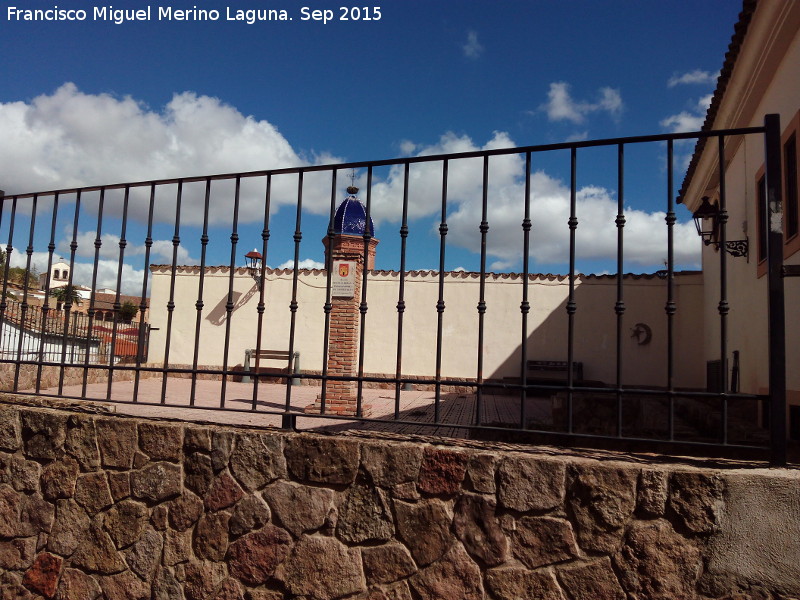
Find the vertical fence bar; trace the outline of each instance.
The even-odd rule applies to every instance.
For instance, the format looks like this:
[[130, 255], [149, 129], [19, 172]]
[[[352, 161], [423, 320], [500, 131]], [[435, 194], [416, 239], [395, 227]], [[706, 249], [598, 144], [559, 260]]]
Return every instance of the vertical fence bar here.
[[410, 163], [406, 162], [404, 166], [403, 195], [402, 220], [399, 233], [401, 240], [398, 302], [396, 306], [398, 314], [396, 359], [395, 384], [395, 397], [394, 418], [399, 420], [400, 408], [400, 397], [402, 369], [403, 329], [403, 324], [405, 308], [405, 291], [407, 238], [409, 233], [408, 222], [408, 191]]
[[119, 258], [117, 274], [115, 297], [113, 308], [114, 309], [112, 329], [111, 346], [109, 358], [109, 366], [106, 398], [110, 400], [111, 396], [114, 368], [114, 364], [116, 348], [116, 340], [121, 307], [120, 300], [122, 278], [122, 274], [124, 263], [124, 254], [127, 243], [126, 236], [130, 186], [125, 186], [124, 190], [123, 205], [123, 211], [119, 244]]
[[445, 308], [444, 289], [446, 236], [448, 231], [447, 220], [447, 192], [449, 161], [444, 158], [442, 171], [441, 216], [439, 228], [440, 239], [438, 293], [438, 298], [436, 306], [437, 312], [437, 329], [434, 408], [434, 422], [438, 423], [440, 419], [441, 381], [442, 345], [443, 325], [443, 316]]
[[89, 364], [89, 350], [93, 328], [95, 309], [95, 300], [97, 285], [97, 277], [100, 252], [102, 245], [102, 223], [105, 195], [105, 188], [103, 187], [100, 191], [97, 222], [96, 236], [94, 244], [95, 250], [93, 268], [90, 300], [88, 313], [88, 322], [86, 330], [86, 338], [87, 348], [84, 359], [84, 366], [82, 380], [82, 389], [81, 396], [85, 398], [87, 391]]
[[487, 236], [489, 228], [487, 217], [488, 207], [489, 156], [485, 154], [483, 162], [482, 201], [482, 215], [479, 230], [481, 234], [481, 247], [479, 293], [479, 301], [477, 306], [478, 316], [477, 378], [475, 424], [480, 426], [482, 422], [483, 380], [484, 325], [486, 308], [485, 294], [486, 272]]
[[727, 370], [727, 331], [729, 307], [727, 299], [727, 252], [726, 248], [727, 236], [727, 226], [728, 214], [726, 208], [726, 185], [724, 136], [718, 136], [719, 182], [719, 213], [718, 217], [719, 229], [720, 297], [718, 308], [720, 319], [720, 359], [721, 363], [720, 374], [721, 423], [722, 444], [728, 444], [728, 408], [727, 383], [728, 379]]
[[256, 357], [256, 365], [251, 409], [255, 411], [257, 407], [259, 378], [258, 367], [258, 358], [261, 348], [261, 341], [263, 329], [263, 317], [265, 310], [265, 273], [268, 255], [268, 243], [270, 236], [270, 230], [269, 226], [270, 218], [271, 184], [272, 175], [268, 173], [266, 183], [264, 217], [262, 231], [261, 235], [262, 239], [262, 256], [261, 269], [259, 275], [259, 300], [257, 306]]
[[223, 357], [220, 398], [220, 409], [225, 406], [227, 386], [228, 366], [230, 347], [230, 336], [232, 312], [235, 306], [233, 301], [234, 285], [236, 270], [236, 255], [239, 236], [238, 233], [238, 216], [240, 196], [241, 179], [240, 176], [236, 176], [235, 183], [234, 204], [232, 222], [232, 232], [230, 236], [231, 248], [229, 271], [229, 281], [227, 299], [225, 307], [226, 312], [225, 327], [225, 340], [223, 350]]
[[[63, 306], [64, 312], [62, 348], [61, 365], [59, 375], [58, 394], [62, 396], [66, 369], [67, 339], [68, 341], [73, 295], [72, 293], [75, 257], [78, 246], [77, 240], [80, 214], [80, 208], [82, 196], [81, 189], [76, 194], [72, 236], [70, 244], [70, 265], [67, 287], [68, 292], [65, 297]], [[70, 363], [74, 363], [74, 343], [73, 349], [70, 353]]]
[[173, 247], [170, 278], [170, 286], [169, 297], [167, 305], [167, 323], [165, 337], [165, 348], [162, 375], [161, 404], [166, 404], [166, 398], [172, 326], [173, 314], [175, 306], [175, 285], [177, 269], [177, 261], [178, 251], [180, 244], [180, 218], [183, 181], [179, 179], [176, 196], [176, 208], [174, 234], [172, 240]]
[[[10, 329], [2, 326], [6, 321], [6, 310], [7, 306], [6, 299], [7, 282], [9, 265], [8, 255], [6, 254], [4, 261], [4, 272], [2, 288], [2, 296], [0, 299], [0, 332], [10, 332]], [[2, 223], [3, 215], [5, 214], [6, 198], [4, 190], [0, 190], [0, 226]], [[0, 357], [5, 358], [6, 352], [5, 333], [0, 341]], [[9, 233], [10, 236], [13, 231], [13, 227], [11, 227]]]
[[626, 309], [624, 301], [623, 273], [624, 267], [624, 229], [626, 221], [624, 213], [624, 145], [619, 143], [617, 161], [618, 165], [618, 192], [617, 215], [615, 221], [617, 229], [617, 269], [616, 286], [617, 296], [615, 305], [616, 321], [616, 390], [617, 412], [617, 437], [623, 437], [623, 403], [622, 382], [623, 360], [622, 346], [624, 313]]
[[674, 209], [673, 167], [674, 155], [674, 147], [673, 140], [669, 139], [667, 143], [667, 208], [665, 220], [667, 225], [667, 298], [665, 308], [667, 319], [667, 384], [669, 409], [668, 420], [668, 434], [670, 442], [675, 438], [675, 404], [674, 363], [675, 348], [674, 337], [674, 318], [676, 310], [674, 283], [674, 226], [676, 222], [676, 217]]
[[337, 177], [338, 170], [334, 169], [332, 173], [330, 205], [329, 210], [329, 219], [327, 233], [326, 272], [326, 298], [324, 306], [325, 322], [324, 330], [322, 376], [321, 382], [320, 405], [320, 414], [325, 414], [327, 395], [328, 367], [328, 357], [330, 341], [330, 324], [332, 307], [331, 294], [333, 259], [334, 226]]
[[[148, 305], [147, 295], [151, 248], [153, 244], [152, 234], [155, 193], [156, 184], [152, 183], [150, 187], [150, 193], [148, 213], [148, 220], [147, 231], [144, 244], [145, 248], [142, 288], [140, 300], [140, 314], [144, 315]], [[134, 373], [133, 402], [138, 402], [138, 395], [142, 362], [144, 351], [144, 342], [146, 327], [145, 321], [142, 317], [139, 324], [139, 329], [137, 337], [137, 347], [136, 368]], [[149, 346], [149, 330], [148, 332], [148, 348]]]
[[786, 370], [785, 327], [785, 304], [783, 274], [783, 241], [781, 145], [780, 117], [776, 113], [765, 116], [765, 166], [767, 197], [768, 251], [767, 255], [768, 269], [768, 320], [770, 415], [770, 463], [774, 466], [785, 466], [787, 462]]
[[367, 189], [365, 213], [365, 223], [363, 237], [364, 242], [362, 275], [361, 300], [359, 307], [360, 315], [360, 337], [359, 348], [356, 416], [362, 417], [364, 364], [365, 349], [366, 321], [368, 309], [367, 294], [368, 277], [369, 271], [368, 264], [370, 243], [372, 239], [371, 224], [371, 199], [373, 168], [368, 166]]
[[41, 313], [41, 331], [39, 353], [39, 357], [35, 385], [35, 389], [36, 393], [40, 393], [43, 367], [45, 360], [45, 354], [51, 354], [51, 350], [45, 353], [45, 337], [51, 330], [55, 333], [54, 324], [49, 316], [50, 279], [50, 275], [52, 267], [53, 255], [56, 247], [55, 242], [55, 237], [59, 199], [59, 191], [54, 194], [50, 237], [48, 245], [48, 260], [46, 270], [44, 297]]
[[20, 324], [20, 331], [18, 343], [18, 349], [15, 367], [13, 387], [14, 392], [18, 391], [19, 377], [21, 367], [22, 355], [22, 346], [27, 326], [28, 296], [28, 286], [29, 284], [31, 263], [33, 252], [33, 245], [38, 198], [38, 194], [34, 194], [32, 201], [32, 206], [29, 230], [29, 236], [28, 245], [26, 248], [26, 268], [23, 283], [23, 294], [21, 306]]
[[200, 268], [198, 286], [198, 295], [195, 303], [196, 313], [196, 317], [190, 393], [189, 405], [194, 406], [196, 399], [196, 388], [201, 327], [204, 304], [203, 298], [204, 290], [207, 247], [209, 242], [208, 227], [209, 208], [211, 188], [211, 179], [206, 179], [204, 199], [203, 226], [202, 233], [200, 238], [201, 246], [201, 253]]
[[[293, 272], [292, 295], [289, 307], [290, 311], [289, 354], [290, 358], [294, 356], [294, 348], [297, 310], [299, 306], [297, 300], [299, 259], [302, 236], [301, 221], [302, 223], [302, 211], [304, 172], [301, 169], [298, 174], [298, 185], [295, 230], [293, 237], [294, 243], [294, 253]], [[291, 408], [291, 397], [292, 393], [291, 372], [286, 377], [285, 412], [290, 412]]]
[[568, 433], [573, 433], [573, 405], [574, 371], [573, 367], [574, 359], [574, 318], [577, 308], [575, 300], [575, 285], [576, 275], [575, 271], [576, 235], [576, 229], [578, 225], [578, 220], [576, 215], [577, 193], [577, 149], [572, 146], [570, 165], [570, 216], [568, 220], [569, 234], [569, 293], [566, 308], [568, 316], [567, 365], [568, 369], [567, 378], [568, 389], [567, 394], [567, 429]]
[[520, 375], [521, 382], [520, 399], [520, 429], [526, 429], [527, 376], [528, 316], [530, 311], [529, 294], [529, 270], [530, 236], [532, 225], [530, 217], [531, 181], [530, 173], [531, 169], [531, 152], [527, 152], [525, 156], [525, 172], [524, 217], [522, 222], [523, 238], [523, 273], [522, 300], [520, 305], [521, 317], [521, 352]]

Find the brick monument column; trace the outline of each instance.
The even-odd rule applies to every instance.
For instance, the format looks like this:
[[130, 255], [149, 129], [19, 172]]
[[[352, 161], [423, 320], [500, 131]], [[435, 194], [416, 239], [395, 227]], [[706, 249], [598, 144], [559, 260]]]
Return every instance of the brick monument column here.
[[[331, 264], [331, 303], [327, 369], [328, 376], [354, 377], [358, 375], [358, 355], [360, 332], [360, 316], [361, 288], [364, 264], [364, 229], [367, 223], [365, 208], [355, 196], [359, 189], [351, 185], [347, 190], [349, 195], [337, 209], [334, 220], [334, 234], [330, 243], [327, 235], [322, 241], [325, 246], [326, 264]], [[357, 381], [327, 380], [325, 384], [325, 413], [345, 416], [355, 416], [357, 411]], [[366, 269], [374, 269], [375, 252], [378, 240], [373, 237], [369, 240]], [[305, 413], [321, 413], [321, 394], [315, 402], [304, 409]], [[369, 416], [371, 407], [363, 402], [361, 416]], [[370, 234], [374, 236], [374, 228], [370, 218], [369, 225]]]

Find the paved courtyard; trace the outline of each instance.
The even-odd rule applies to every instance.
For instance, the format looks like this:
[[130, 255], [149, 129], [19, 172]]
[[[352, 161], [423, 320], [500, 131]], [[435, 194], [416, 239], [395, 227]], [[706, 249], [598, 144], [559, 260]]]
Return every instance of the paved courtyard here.
[[[224, 401], [221, 381], [199, 380], [195, 382], [194, 403], [190, 404], [192, 381], [187, 378], [167, 378], [166, 385], [161, 377], [139, 379], [138, 388], [138, 402], [133, 402], [135, 383], [131, 381], [114, 381], [109, 396], [107, 383], [88, 384], [86, 390], [86, 400], [103, 403], [117, 413], [178, 419], [191, 421], [246, 425], [262, 427], [281, 427], [281, 414], [285, 409], [288, 389], [291, 410], [299, 412], [318, 398], [321, 388], [307, 385], [289, 386], [273, 383], [258, 383], [255, 407], [253, 401], [254, 384], [230, 381], [225, 384]], [[449, 437], [467, 437], [468, 429], [463, 427], [425, 425], [435, 423], [435, 395], [434, 391], [404, 390], [400, 392], [398, 412], [400, 422], [361, 422], [353, 420], [298, 416], [296, 422], [297, 429], [331, 431], [364, 430]], [[476, 398], [474, 394], [442, 393], [439, 405], [439, 421], [452, 424], [467, 425], [474, 421]], [[519, 420], [519, 397], [489, 394], [483, 394], [482, 423], [511, 425]], [[371, 406], [370, 418], [389, 421], [395, 419], [395, 390], [379, 389], [363, 389], [363, 403]], [[76, 385], [63, 387], [63, 397], [82, 397], [82, 386]], [[56, 389], [44, 389], [43, 394], [57, 394]], [[528, 410], [537, 408], [531, 401]], [[160, 399], [165, 388], [164, 404]]]

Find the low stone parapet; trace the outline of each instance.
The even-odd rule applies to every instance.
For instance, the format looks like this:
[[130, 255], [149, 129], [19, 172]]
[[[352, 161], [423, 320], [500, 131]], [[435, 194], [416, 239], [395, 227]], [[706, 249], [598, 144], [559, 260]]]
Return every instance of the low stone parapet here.
[[77, 411], [64, 407], [27, 406], [11, 397], [0, 403], [0, 597], [27, 599], [145, 598], [274, 600], [279, 598], [338, 599], [591, 599], [789, 598], [800, 594], [800, 472], [776, 470], [718, 463], [708, 466], [603, 453], [593, 457], [575, 452], [485, 444], [323, 435], [193, 424]]

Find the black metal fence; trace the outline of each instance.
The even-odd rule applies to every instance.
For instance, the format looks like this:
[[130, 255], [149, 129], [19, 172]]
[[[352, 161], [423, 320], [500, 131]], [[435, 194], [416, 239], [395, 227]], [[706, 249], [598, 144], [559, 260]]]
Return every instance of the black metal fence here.
[[[676, 146], [700, 137], [718, 141], [720, 180], [718, 241], [726, 243], [725, 141], [742, 135], [766, 144], [766, 171], [770, 210], [780, 210], [780, 131], [776, 120], [768, 117], [765, 127], [597, 140], [343, 164], [303, 166], [252, 172], [119, 184], [10, 195], [0, 198], [0, 234], [7, 234], [0, 325], [32, 332], [27, 343], [3, 336], [3, 363], [61, 368], [68, 363], [107, 373], [107, 399], [113, 402], [112, 379], [120, 371], [134, 372], [133, 402], [168, 404], [167, 385], [169, 377], [191, 378], [190, 399], [174, 405], [207, 409], [194, 401], [199, 381], [212, 376], [222, 381], [218, 407], [280, 415], [284, 426], [294, 426], [297, 416], [312, 417], [292, 403], [292, 379], [320, 385], [323, 412], [328, 381], [356, 381], [360, 413], [354, 417], [317, 416], [364, 422], [360, 401], [366, 387], [374, 385], [393, 387], [394, 412], [372, 421], [388, 424], [416, 423], [402, 409], [401, 395], [410, 386], [432, 387], [432, 426], [451, 425], [477, 437], [523, 440], [639, 442], [715, 454], [728, 448], [768, 452], [773, 465], [786, 463], [786, 390], [782, 283], [779, 233], [771, 231], [769, 259], [770, 303], [769, 343], [770, 387], [768, 396], [731, 390], [728, 368], [719, 369], [719, 384], [690, 390], [677, 383], [675, 318], [682, 311], [703, 311], [703, 306], [679, 306], [676, 296], [675, 207]], [[370, 312], [371, 283], [366, 270], [360, 283], [359, 314], [360, 349], [352, 375], [331, 375], [327, 361], [284, 378], [283, 406], [259, 404], [268, 374], [252, 372], [252, 402], [244, 409], [226, 403], [226, 386], [242, 375], [232, 349], [231, 319], [243, 319], [233, 281], [242, 275], [240, 237], [256, 221], [264, 265], [274, 257], [280, 236], [287, 239], [292, 294], [285, 311], [288, 335], [276, 340], [263, 319], [269, 299], [265, 267], [256, 272], [258, 299], [250, 318], [254, 335], [247, 348], [279, 347], [295, 353], [303, 245], [319, 226], [330, 244], [342, 177], [355, 169], [366, 175], [363, 197], [367, 221], [383, 209], [400, 227], [392, 246], [385, 234], [381, 242], [395, 253], [399, 287], [396, 309], [395, 373], [371, 374], [365, 369], [364, 336], [373, 319], [388, 319]], [[663, 264], [656, 274], [663, 288], [663, 316], [666, 332], [663, 375], [645, 385], [625, 385], [626, 295], [626, 181], [637, 150], [655, 151], [664, 166], [658, 186], [666, 234]], [[581, 310], [579, 298], [582, 222], [578, 186], [583, 156], [602, 148], [613, 155], [611, 176], [618, 206], [612, 224], [616, 241], [613, 272], [604, 276], [615, 285], [615, 300], [606, 317], [614, 322], [613, 359], [617, 371], [613, 381], [587, 382], [576, 378], [576, 316]], [[442, 352], [447, 343], [445, 283], [447, 261], [456, 214], [451, 200], [460, 184], [459, 176], [477, 178], [477, 212], [472, 218], [479, 296], [475, 315], [477, 368], [471, 377], [452, 377], [442, 370]], [[567, 293], [560, 318], [566, 321], [562, 375], [547, 381], [532, 365], [542, 357], [528, 355], [532, 302], [530, 289], [531, 253], [537, 236], [547, 230], [560, 230], [565, 238], [564, 277]], [[492, 240], [518, 236], [521, 265], [518, 321], [507, 325], [520, 339], [516, 377], [493, 379], [485, 373], [485, 316], [493, 308], [485, 293]], [[426, 242], [432, 232], [427, 220], [420, 224], [417, 194], [433, 197], [439, 214], [434, 251], [428, 253], [438, 276], [438, 299], [428, 309], [436, 313], [432, 348], [404, 346], [406, 300], [411, 244]], [[14, 303], [8, 300], [9, 269], [21, 240], [27, 238], [23, 264], [29, 272], [39, 256], [47, 274], [63, 251], [69, 266], [69, 286], [83, 282], [92, 290], [86, 315], [77, 316], [68, 298], [60, 312], [32, 307], [26, 289]], [[121, 289], [136, 290], [141, 315], [148, 309], [153, 264], [166, 263], [170, 285], [165, 304], [149, 307], [163, 337], [163, 360], [149, 362], [145, 352], [148, 324], [111, 322], [107, 338], [100, 336], [94, 298], [103, 277], [115, 286], [118, 312]], [[218, 364], [203, 365], [201, 327], [210, 316], [204, 295], [215, 250], [226, 254], [227, 297], [219, 309], [224, 335]], [[531, 209], [540, 201], [531, 183], [541, 166], [562, 160], [568, 174], [568, 215], [565, 222], [537, 222]], [[521, 217], [513, 231], [492, 229], [493, 166], [512, 159], [523, 165], [512, 203]], [[174, 319], [182, 265], [189, 263], [196, 273], [195, 330], [175, 330]], [[719, 357], [728, 358], [729, 254], [719, 252], [719, 282], [717, 307]], [[471, 390], [475, 407], [469, 420], [447, 423], [440, 409], [449, 389]], [[513, 422], [484, 422], [485, 406], [502, 394], [518, 399]], [[328, 356], [331, 326], [331, 258], [327, 258], [325, 301], [313, 309], [324, 316], [323, 356]], [[732, 419], [753, 422], [752, 415], [768, 414], [763, 436], [732, 434]], [[431, 372], [407, 374], [403, 364], [409, 352], [431, 352]], [[191, 364], [171, 362], [170, 349], [178, 338], [194, 345]], [[140, 377], [162, 377], [161, 397], [147, 400], [140, 395]], [[423, 173], [435, 172], [440, 191], [414, 189], [414, 182]], [[530, 417], [536, 402], [547, 402], [550, 418], [546, 424]], [[397, 193], [378, 207], [376, 197], [391, 176]], [[50, 342], [35, 331], [61, 338], [60, 354], [50, 351]], [[66, 215], [72, 222], [61, 242], [57, 222]], [[373, 234], [367, 227], [362, 236], [365, 264]], [[687, 414], [706, 425], [686, 434]], [[84, 354], [72, 355], [68, 344], [80, 337]], [[119, 361], [118, 347], [137, 348]], [[602, 416], [602, 425], [586, 425]], [[48, 282], [43, 296], [53, 296]]]

